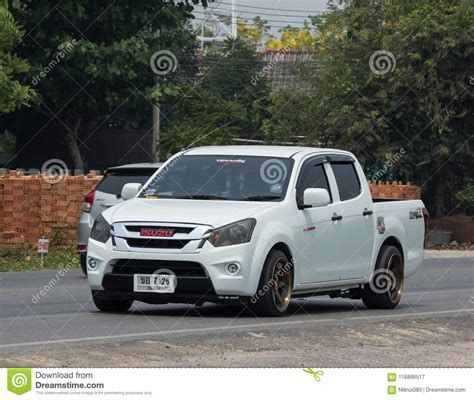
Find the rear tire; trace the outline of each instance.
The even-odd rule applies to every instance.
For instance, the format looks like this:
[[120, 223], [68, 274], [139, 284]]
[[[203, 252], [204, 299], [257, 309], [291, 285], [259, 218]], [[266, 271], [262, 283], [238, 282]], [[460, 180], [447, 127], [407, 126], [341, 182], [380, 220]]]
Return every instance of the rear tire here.
[[87, 277], [87, 254], [85, 253], [80, 253], [80, 265], [82, 270], [85, 276], [86, 275]]
[[127, 299], [123, 300], [107, 299], [101, 297], [101, 291], [92, 291], [92, 295], [94, 304], [100, 311], [107, 312], [121, 312], [128, 311], [133, 304], [133, 300]]
[[252, 309], [256, 315], [261, 316], [279, 317], [284, 315], [290, 303], [293, 283], [293, 268], [287, 257], [282, 251], [276, 250], [272, 250], [267, 257], [262, 272], [256, 295], [252, 299], [250, 304]]
[[365, 285], [362, 292], [362, 299], [364, 304], [371, 309], [392, 309], [397, 306], [403, 294], [404, 272], [403, 258], [399, 250], [395, 246], [387, 245], [383, 245], [377, 258], [376, 266], [374, 272], [371, 282]]

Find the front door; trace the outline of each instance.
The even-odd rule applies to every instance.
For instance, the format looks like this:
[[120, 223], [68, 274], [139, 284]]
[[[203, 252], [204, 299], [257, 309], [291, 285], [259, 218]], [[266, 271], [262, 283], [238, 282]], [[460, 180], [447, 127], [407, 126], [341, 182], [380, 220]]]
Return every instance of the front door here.
[[334, 203], [326, 171], [329, 167], [324, 157], [318, 156], [305, 161], [300, 172], [297, 185], [297, 202], [303, 205], [303, 193], [306, 188], [322, 188], [327, 189], [331, 197], [331, 203], [324, 207], [301, 209], [298, 214], [299, 218], [298, 230], [301, 238], [300, 259], [300, 283], [305, 284], [338, 280], [340, 276], [341, 255], [340, 251], [341, 245], [340, 239], [342, 230], [340, 221], [331, 219], [338, 211], [339, 205]]

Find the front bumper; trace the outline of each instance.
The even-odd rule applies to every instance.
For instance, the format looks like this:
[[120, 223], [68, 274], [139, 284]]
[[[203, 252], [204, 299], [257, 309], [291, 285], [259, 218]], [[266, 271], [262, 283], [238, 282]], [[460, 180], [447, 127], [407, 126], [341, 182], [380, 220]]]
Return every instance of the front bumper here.
[[[190, 253], [119, 251], [113, 248], [111, 238], [106, 244], [90, 239], [88, 245], [88, 259], [92, 257], [96, 260], [95, 268], [88, 267], [88, 278], [91, 289], [104, 291], [103, 295], [114, 297], [126, 297], [151, 303], [211, 301], [251, 296], [255, 294], [264, 260], [256, 254], [263, 254], [260, 247], [265, 246], [265, 242], [253, 237], [251, 242], [243, 244], [215, 248], [208, 242], [194, 252]], [[133, 291], [133, 273], [152, 273], [161, 268], [171, 269], [177, 275], [177, 286], [174, 294], [154, 293], [137, 293]], [[232, 263], [239, 265], [239, 270], [236, 274], [232, 274], [227, 271], [227, 266]]]

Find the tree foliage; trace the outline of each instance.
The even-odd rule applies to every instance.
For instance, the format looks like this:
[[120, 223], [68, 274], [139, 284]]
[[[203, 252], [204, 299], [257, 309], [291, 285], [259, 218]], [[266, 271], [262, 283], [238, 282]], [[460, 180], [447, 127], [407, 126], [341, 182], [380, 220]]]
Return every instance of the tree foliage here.
[[252, 19], [251, 23], [248, 23], [247, 20], [239, 18], [237, 21], [237, 33], [238, 37], [244, 40], [248, 43], [256, 48], [269, 36], [270, 27], [268, 25], [268, 21], [265, 20], [258, 16]]
[[311, 26], [306, 21], [304, 28], [296, 28], [289, 26], [280, 30], [281, 35], [279, 39], [272, 38], [266, 42], [266, 48], [275, 50], [290, 49], [293, 51], [314, 51], [317, 41], [317, 37], [312, 30]]
[[24, 33], [20, 28], [7, 8], [7, 3], [5, 0], [0, 6], [0, 113], [9, 113], [23, 106], [30, 104], [34, 99], [35, 92], [27, 85], [22, 84], [18, 77], [27, 72], [29, 68], [27, 61], [19, 57], [15, 54], [15, 50], [22, 40]]
[[[206, 5], [207, 1], [187, 1], [183, 2], [159, 0], [151, 1], [142, 0], [138, 1], [117, 0], [112, 3], [106, 2], [66, 0], [59, 3], [51, 0], [31, 0], [23, 2], [14, 12], [29, 33], [22, 47], [22, 52], [32, 63], [31, 77], [40, 95], [40, 111], [53, 119], [55, 123], [63, 129], [75, 168], [84, 168], [81, 151], [83, 140], [102, 126], [135, 121], [135, 125], [151, 120], [151, 105], [162, 93], [156, 88], [157, 78], [150, 65], [151, 58], [159, 50], [171, 51], [177, 60], [194, 57], [195, 41], [187, 21], [191, 19], [192, 4], [200, 3]], [[165, 77], [172, 81], [172, 74]]]
[[472, 5], [460, 0], [454, 1], [423, 0], [415, 2], [349, 1], [343, 9], [335, 10], [324, 19], [316, 21], [319, 34], [315, 58], [323, 65], [321, 70], [301, 69], [302, 90], [274, 94], [270, 111], [276, 116], [266, 123], [266, 130], [269, 140], [278, 140], [290, 134], [303, 135], [309, 144], [344, 148], [355, 152], [362, 162], [372, 169], [379, 168], [403, 147], [405, 154], [392, 168], [399, 178], [418, 182], [425, 190], [425, 200], [438, 215], [443, 215], [446, 207], [445, 201], [452, 201], [452, 194], [463, 186], [466, 178], [461, 171], [473, 171], [472, 131], [473, 127], [472, 69], [473, 55], [474, 16]]
[[234, 39], [229, 38], [225, 42], [220, 52], [209, 56], [202, 62], [202, 76], [199, 81], [183, 88], [177, 99], [176, 104], [171, 106], [171, 111], [167, 114], [168, 124], [163, 133], [163, 155], [166, 156], [184, 147], [189, 147], [193, 142], [197, 145], [210, 144], [231, 144], [234, 138], [243, 137], [259, 130], [262, 126], [263, 120], [268, 117], [268, 109], [269, 89], [264, 76], [259, 76], [262, 67], [256, 54], [254, 45], [240, 38]]

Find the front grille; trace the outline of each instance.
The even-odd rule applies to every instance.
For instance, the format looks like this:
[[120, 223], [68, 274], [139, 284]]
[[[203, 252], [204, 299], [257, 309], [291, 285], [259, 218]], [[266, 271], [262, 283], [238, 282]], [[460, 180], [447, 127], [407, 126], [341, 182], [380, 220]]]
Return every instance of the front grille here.
[[[177, 223], [137, 222], [118, 222], [113, 224], [114, 240], [114, 250], [125, 252], [164, 253], [194, 253], [198, 248], [199, 244], [211, 227], [209, 225]], [[146, 229], [149, 232], [141, 232]], [[172, 230], [173, 235], [169, 236], [171, 233]]]
[[162, 225], [164, 226], [155, 226], [157, 225], [151, 226], [145, 226], [129, 225], [125, 225], [126, 229], [131, 232], [141, 232], [142, 229], [150, 229], [154, 230], [158, 229], [167, 230], [171, 230], [176, 234], [188, 234], [194, 230], [196, 228], [192, 227], [184, 227], [168, 226]]
[[128, 238], [126, 239], [128, 246], [136, 248], [143, 248], [166, 249], [181, 249], [190, 242], [188, 240], [184, 240], [162, 239], [146, 239]]
[[181, 261], [177, 261], [133, 259], [121, 259], [116, 261], [112, 264], [113, 268], [113, 273], [122, 274], [127, 274], [131, 275], [138, 273], [150, 274], [159, 269], [170, 269], [177, 277], [207, 277], [206, 273], [202, 265], [196, 262]]

